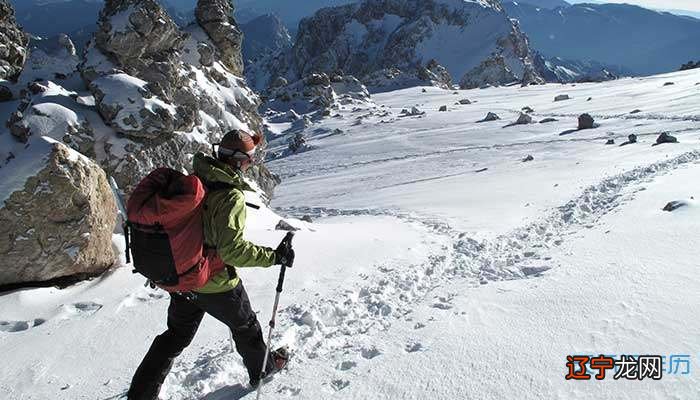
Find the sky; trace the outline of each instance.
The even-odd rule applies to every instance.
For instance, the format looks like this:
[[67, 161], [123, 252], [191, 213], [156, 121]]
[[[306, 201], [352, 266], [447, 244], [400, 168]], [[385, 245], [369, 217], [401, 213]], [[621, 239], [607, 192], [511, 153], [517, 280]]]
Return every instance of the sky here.
[[[606, 3], [623, 3], [634, 4], [649, 8], [668, 10], [672, 9], [679, 10], [685, 10], [697, 12], [700, 12], [700, 0], [607, 0]], [[591, 2], [590, 0], [567, 0], [571, 3], [576, 3]], [[602, 1], [593, 1], [596, 2], [604, 2]]]

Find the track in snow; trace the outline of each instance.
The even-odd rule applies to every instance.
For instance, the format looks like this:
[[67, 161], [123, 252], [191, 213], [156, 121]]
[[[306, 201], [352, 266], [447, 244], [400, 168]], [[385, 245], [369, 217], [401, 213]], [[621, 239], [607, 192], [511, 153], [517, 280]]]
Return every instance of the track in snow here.
[[[348, 354], [358, 355], [367, 360], [382, 356], [381, 350], [372, 345], [372, 337], [390, 328], [393, 322], [411, 320], [410, 316], [417, 303], [426, 302], [432, 290], [458, 279], [472, 283], [474, 287], [494, 281], [531, 278], [551, 268], [547, 254], [548, 249], [562, 244], [566, 237], [595, 224], [598, 219], [616, 209], [657, 176], [692, 163], [700, 164], [700, 151], [691, 151], [676, 157], [606, 178], [584, 190], [579, 196], [556, 208], [537, 221], [490, 240], [483, 240], [455, 230], [438, 220], [400, 211], [375, 209], [345, 210], [300, 207], [283, 209], [282, 213], [319, 217], [369, 215], [393, 216], [409, 222], [420, 222], [445, 240], [423, 263], [408, 265], [381, 264], [376, 266], [377, 274], [361, 275], [355, 283], [338, 289], [335, 295], [318, 298], [310, 303], [288, 305], [280, 310], [274, 343], [292, 343], [295, 356], [292, 368], [303, 368], [304, 364], [318, 358], [331, 360], [341, 377], [357, 365], [346, 359]], [[194, 399], [206, 388], [216, 388], [218, 382], [244, 382], [248, 375], [236, 357], [227, 351], [212, 352], [201, 356], [193, 368], [178, 364], [174, 369], [174, 380], [178, 387], [173, 399]], [[302, 388], [286, 379], [282, 375], [265, 387], [267, 392], [274, 392], [277, 397], [293, 397], [301, 393]], [[247, 392], [239, 385], [218, 388], [205, 399], [234, 399], [243, 397]], [[431, 307], [444, 310], [450, 310], [454, 294], [432, 299]], [[341, 390], [351, 384], [352, 375], [323, 383], [333, 391]], [[406, 343], [405, 352], [422, 351], [420, 342]], [[425, 323], [417, 322], [416, 329], [424, 327]]]

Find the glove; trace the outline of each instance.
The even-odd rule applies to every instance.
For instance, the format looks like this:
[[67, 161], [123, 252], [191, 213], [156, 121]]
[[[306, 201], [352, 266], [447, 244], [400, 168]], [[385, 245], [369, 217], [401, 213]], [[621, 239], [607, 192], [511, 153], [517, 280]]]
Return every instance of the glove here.
[[293, 264], [295, 256], [295, 253], [291, 246], [287, 246], [286, 243], [282, 242], [275, 251], [275, 263], [280, 265], [284, 265], [291, 268]]

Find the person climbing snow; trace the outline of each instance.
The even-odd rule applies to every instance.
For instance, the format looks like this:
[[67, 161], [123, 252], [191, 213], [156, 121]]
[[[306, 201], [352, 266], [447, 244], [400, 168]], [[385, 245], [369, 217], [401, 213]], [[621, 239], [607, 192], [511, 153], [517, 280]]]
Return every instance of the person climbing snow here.
[[[226, 134], [213, 157], [201, 153], [195, 154], [193, 164], [194, 174], [206, 188], [206, 196], [202, 197], [201, 225], [203, 229], [204, 248], [216, 253], [209, 266], [213, 272], [199, 279], [206, 283], [193, 290], [177, 290], [181, 287], [187, 287], [189, 281], [183, 280], [191, 271], [176, 275], [171, 283], [180, 282], [175, 286], [165, 287], [171, 295], [167, 318], [167, 330], [155, 338], [145, 357], [134, 374], [127, 396], [129, 400], [157, 400], [162, 385], [173, 364], [174, 360], [191, 342], [205, 313], [224, 323], [230, 329], [236, 348], [248, 372], [250, 387], [255, 388], [259, 385], [265, 357], [268, 351], [263, 377], [271, 375], [286, 366], [289, 356], [284, 348], [269, 352], [264, 341], [261, 328], [242, 282], [235, 268], [250, 267], [267, 267], [278, 264], [291, 265], [295, 254], [290, 246], [281, 245], [276, 249], [256, 245], [243, 239], [246, 216], [246, 204], [243, 191], [252, 190], [245, 182], [241, 175], [254, 163], [254, 153], [260, 138], [238, 130], [234, 130]], [[129, 202], [129, 209], [139, 206], [139, 201], [146, 202], [150, 197], [139, 197], [137, 188]], [[131, 237], [136, 270], [140, 272], [136, 251], [139, 235], [132, 232]], [[176, 180], [169, 176], [161, 181], [168, 191]], [[163, 193], [162, 184], [159, 194], [164, 198], [160, 208], [172, 197]], [[178, 245], [171, 246], [166, 243], [167, 248], [176, 253]], [[130, 219], [139, 213], [129, 211]], [[189, 177], [177, 175], [184, 180]], [[220, 270], [213, 266], [221, 264]], [[155, 246], [143, 243], [142, 246]]]

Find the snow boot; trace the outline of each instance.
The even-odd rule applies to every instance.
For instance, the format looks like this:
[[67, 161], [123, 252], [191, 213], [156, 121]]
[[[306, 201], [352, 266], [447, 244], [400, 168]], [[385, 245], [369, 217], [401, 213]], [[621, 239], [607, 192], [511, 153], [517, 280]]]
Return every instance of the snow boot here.
[[[290, 354], [287, 347], [285, 346], [277, 349], [271, 352], [270, 355], [272, 364], [272, 368], [265, 372], [263, 380], [266, 381], [272, 378], [272, 376], [286, 367], [288, 363], [290, 358]], [[260, 385], [261, 381], [259, 377], [251, 378], [249, 382], [251, 388], [256, 389]]]

